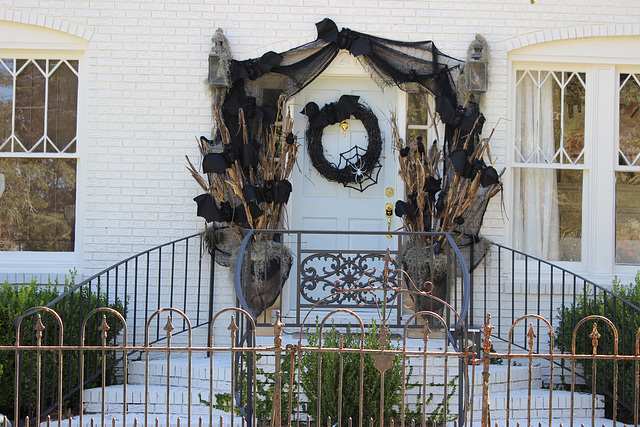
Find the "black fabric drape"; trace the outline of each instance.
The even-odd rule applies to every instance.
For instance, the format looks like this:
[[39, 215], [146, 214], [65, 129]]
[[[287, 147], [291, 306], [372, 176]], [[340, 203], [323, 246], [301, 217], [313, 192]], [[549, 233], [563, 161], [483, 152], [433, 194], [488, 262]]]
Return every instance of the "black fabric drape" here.
[[230, 73], [232, 82], [224, 101], [223, 114], [233, 140], [230, 151], [240, 152], [242, 143], [237, 117], [239, 109], [243, 109], [248, 126], [250, 140], [255, 139], [265, 126], [272, 124], [276, 118], [274, 100], [269, 101], [266, 92], [273, 91], [291, 96], [299, 92], [319, 76], [331, 63], [342, 49], [349, 51], [381, 87], [394, 85], [407, 92], [429, 92], [436, 97], [436, 110], [449, 130], [446, 134], [449, 141], [454, 127], [458, 127], [464, 118], [458, 110], [455, 82], [464, 62], [441, 53], [431, 41], [405, 42], [391, 40], [362, 33], [346, 28], [339, 29], [332, 20], [326, 18], [316, 24], [317, 34], [316, 40], [281, 53], [268, 52], [260, 57], [241, 61], [231, 60]]
[[[327, 18], [316, 24], [318, 36], [316, 40], [282, 53], [268, 52], [259, 58], [240, 61], [231, 61], [232, 86], [230, 96], [235, 92], [236, 84], [239, 80], [245, 80], [245, 86], [251, 86], [246, 81], [256, 82], [256, 87], [276, 88], [290, 96], [300, 91], [321, 74], [335, 58], [341, 49], [347, 50], [356, 57], [376, 81], [382, 86], [396, 85], [406, 91], [428, 91], [439, 98], [444, 98], [450, 105], [457, 106], [457, 101], [453, 73], [460, 72], [463, 62], [440, 52], [431, 41], [411, 42], [402, 42], [373, 36], [344, 28], [340, 30], [332, 20]], [[247, 90], [246, 96], [260, 97], [260, 95]], [[232, 102], [237, 102], [228, 98]]]

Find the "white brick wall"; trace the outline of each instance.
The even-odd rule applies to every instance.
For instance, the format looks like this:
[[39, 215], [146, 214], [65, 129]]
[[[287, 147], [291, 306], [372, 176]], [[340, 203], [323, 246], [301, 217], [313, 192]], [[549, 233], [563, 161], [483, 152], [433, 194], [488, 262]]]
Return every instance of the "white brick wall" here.
[[[196, 215], [192, 199], [200, 191], [185, 169], [184, 154], [198, 158], [194, 136], [211, 134], [211, 93], [206, 83], [208, 53], [211, 47], [211, 37], [218, 26], [223, 28], [236, 58], [241, 59], [257, 56], [268, 50], [282, 51], [317, 38], [314, 24], [327, 16], [339, 26], [398, 40], [433, 40], [440, 50], [455, 57], [464, 58], [469, 43], [477, 33], [485, 36], [491, 47], [491, 87], [482, 102], [489, 132], [499, 118], [506, 117], [507, 51], [533, 43], [595, 35], [639, 35], [640, 3], [623, 0], [538, 0], [534, 6], [527, 0], [372, 1], [338, 0], [214, 0], [210, 1], [178, 0], [63, 1], [59, 0], [2, 0], [0, 20], [43, 26], [88, 40], [87, 136], [82, 161], [87, 178], [79, 185], [84, 186], [85, 201], [84, 263], [78, 266], [85, 276], [141, 250], [191, 233], [203, 227]], [[504, 227], [499, 200], [495, 200], [486, 215], [484, 234], [500, 242]], [[501, 121], [493, 140], [492, 154], [498, 157], [498, 167], [504, 162], [507, 121]]]

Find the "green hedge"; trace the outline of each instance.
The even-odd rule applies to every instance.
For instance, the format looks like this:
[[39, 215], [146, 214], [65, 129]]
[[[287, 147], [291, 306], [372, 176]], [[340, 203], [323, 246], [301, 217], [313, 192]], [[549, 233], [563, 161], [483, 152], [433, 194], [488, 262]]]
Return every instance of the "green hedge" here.
[[[591, 294], [579, 297], [574, 305], [560, 309], [557, 317], [559, 324], [555, 331], [555, 346], [565, 353], [571, 353], [573, 330], [579, 321], [590, 315], [601, 315], [612, 321], [617, 328], [619, 341], [618, 348], [620, 355], [635, 355], [636, 335], [640, 326], [640, 313], [625, 305], [620, 299], [598, 292], [595, 296]], [[606, 413], [610, 419], [613, 412], [614, 363], [610, 361], [597, 361], [595, 374], [590, 360], [579, 360], [579, 364], [583, 368], [587, 378], [588, 389], [590, 393], [594, 373], [598, 385], [604, 385], [606, 390], [611, 395], [605, 395]], [[621, 401], [633, 406], [634, 398], [634, 363], [629, 361], [618, 361], [618, 419], [627, 422], [633, 422], [633, 413], [622, 408]], [[624, 285], [616, 278], [613, 283], [612, 293], [640, 308], [640, 271], [632, 284]], [[590, 335], [593, 329], [593, 320], [582, 324], [576, 334], [576, 354], [592, 354], [592, 339]], [[602, 321], [596, 321], [597, 327], [600, 336], [597, 350], [598, 354], [614, 354], [614, 335], [609, 325]]]
[[[315, 420], [317, 416], [318, 390], [318, 352], [307, 351], [302, 353], [298, 363], [293, 367], [295, 376], [300, 371], [300, 377], [294, 383], [293, 396], [294, 406], [297, 399], [297, 382], [299, 381], [303, 395], [301, 402], [301, 411]], [[359, 424], [359, 411], [360, 355], [356, 353], [343, 353], [342, 422], [346, 426], [350, 417], [354, 426]], [[338, 420], [339, 352], [324, 352], [322, 356], [322, 390], [321, 413], [322, 423], [330, 417], [333, 423]], [[373, 418], [375, 425], [380, 425], [379, 417], [381, 376], [369, 353], [364, 356], [363, 394], [363, 413], [366, 418], [362, 424], [369, 425], [368, 418]], [[386, 426], [393, 419], [399, 423], [402, 392], [402, 360], [400, 356], [396, 356], [391, 367], [385, 373], [384, 412]], [[257, 407], [255, 413], [259, 421], [271, 419], [275, 379], [274, 374], [257, 368]], [[281, 422], [288, 425], [289, 399], [289, 382], [292, 369], [290, 352], [283, 352], [282, 360]], [[448, 394], [432, 411], [426, 414], [426, 422], [430, 425], [444, 425], [444, 407], [456, 392], [458, 379], [457, 375], [448, 382]], [[341, 332], [333, 325], [323, 331], [323, 348], [339, 348]], [[374, 323], [365, 330], [364, 339], [364, 349], [379, 349], [379, 327]], [[418, 387], [417, 401], [422, 402], [421, 396], [422, 390], [421, 378], [412, 378], [413, 368], [408, 363], [405, 382], [406, 391]], [[415, 421], [418, 426], [422, 421], [422, 403], [415, 405], [406, 405], [405, 410], [406, 423]], [[343, 348], [360, 348], [360, 334], [347, 327], [343, 335]], [[215, 397], [214, 408], [225, 411], [230, 411], [231, 393], [217, 393]], [[307, 345], [312, 348], [319, 345], [319, 327], [317, 323], [314, 331], [307, 330]], [[451, 407], [446, 421], [455, 421], [458, 412], [451, 413]], [[243, 405], [246, 405], [246, 377], [243, 381]], [[425, 398], [427, 406], [433, 403], [434, 395], [431, 393]], [[388, 343], [386, 349], [398, 350], [400, 346]], [[428, 383], [429, 387], [444, 388], [444, 384]], [[293, 418], [297, 416], [297, 408], [293, 408]], [[201, 403], [210, 404], [200, 397]], [[243, 353], [246, 363], [246, 353]]]
[[[16, 342], [16, 319], [31, 308], [38, 306], [45, 306], [60, 295], [62, 286], [50, 282], [46, 285], [38, 285], [34, 279], [31, 283], [22, 285], [0, 284], [0, 345], [14, 346]], [[80, 329], [85, 316], [92, 310], [99, 307], [111, 307], [124, 315], [124, 306], [121, 300], [110, 303], [104, 294], [89, 292], [88, 287], [74, 291], [73, 300], [68, 298], [54, 309], [62, 319], [64, 345], [71, 346], [80, 345]], [[20, 388], [20, 417], [35, 416], [37, 391], [36, 364], [37, 360], [35, 351], [26, 350], [21, 352]], [[15, 397], [15, 366], [16, 352], [3, 350], [0, 354], [0, 384], [3, 384], [3, 390], [0, 394], [0, 412], [13, 418]], [[46, 351], [42, 353], [42, 409], [44, 410], [57, 401], [57, 390], [59, 366], [58, 352]], [[63, 353], [63, 390], [65, 394], [79, 385], [79, 351], [65, 351]], [[59, 327], [53, 315], [40, 310], [41, 318], [45, 328], [41, 345], [59, 345]], [[85, 345], [100, 345], [102, 341], [97, 329], [102, 319], [102, 315], [95, 315], [87, 325], [86, 332]], [[36, 345], [33, 328], [38, 314], [25, 317], [22, 324], [21, 345]], [[102, 355], [98, 352], [87, 352], [85, 359], [85, 375], [96, 372], [101, 367]], [[107, 334], [110, 343], [122, 329], [121, 323], [115, 319], [115, 315], [107, 315], [107, 321], [111, 328]], [[77, 412], [78, 392], [64, 401], [65, 411]], [[109, 384], [115, 380], [115, 370], [110, 368], [106, 375]], [[107, 351], [106, 356], [108, 366], [118, 355]], [[64, 291], [74, 285], [73, 276], [65, 281]], [[96, 378], [87, 387], [98, 386], [101, 378]]]
[[[347, 352], [343, 357], [343, 377], [342, 381], [343, 393], [342, 423], [347, 424], [350, 417], [356, 425], [359, 419], [359, 393], [361, 355]], [[332, 420], [338, 420], [338, 401], [336, 397], [339, 386], [339, 353], [322, 353], [322, 385], [321, 420], [325, 420], [330, 416]], [[372, 356], [368, 354], [364, 356], [363, 397], [363, 415], [373, 416], [375, 425], [379, 425], [381, 378], [380, 372], [375, 368]], [[385, 425], [393, 418], [398, 419], [399, 415], [397, 409], [401, 403], [402, 377], [401, 357], [395, 357], [391, 368], [385, 372], [384, 395], [384, 403]], [[318, 385], [318, 352], [306, 352], [302, 357], [301, 384], [308, 400], [305, 412], [317, 419]], [[364, 349], [379, 349], [379, 329], [374, 323], [364, 334]], [[340, 333], [333, 325], [330, 330], [323, 333], [323, 347], [339, 348]], [[358, 348], [360, 344], [360, 333], [347, 328], [343, 341], [344, 348]], [[319, 343], [319, 329], [307, 335], [308, 346], [315, 347]], [[385, 348], [394, 349], [389, 342]], [[407, 383], [409, 389], [414, 385]]]

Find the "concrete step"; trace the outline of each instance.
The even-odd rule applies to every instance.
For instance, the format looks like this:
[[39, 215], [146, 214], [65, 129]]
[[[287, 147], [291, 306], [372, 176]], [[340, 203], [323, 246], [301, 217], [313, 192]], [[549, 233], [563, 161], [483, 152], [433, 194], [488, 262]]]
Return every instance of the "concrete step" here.
[[[131, 413], [145, 413], [145, 403], [150, 414], [166, 414], [168, 408], [174, 414], [187, 415], [189, 407], [189, 398], [188, 389], [182, 386], [174, 387], [158, 386], [150, 386], [147, 393], [145, 385], [135, 384], [127, 384], [126, 391], [127, 410]], [[101, 387], [83, 391], [84, 409], [85, 414], [101, 414], [103, 399], [106, 413], [122, 413], [123, 405], [124, 387], [119, 384], [105, 387], [104, 398]], [[191, 414], [209, 414], [209, 389], [191, 388]]]
[[[529, 415], [532, 419], [543, 420], [549, 420], [549, 407], [552, 406], [552, 419], [565, 420], [578, 418], [591, 419], [593, 404], [591, 394], [579, 393], [574, 393], [574, 411], [572, 416], [571, 409], [571, 392], [562, 390], [553, 390], [552, 399], [552, 405], [549, 404], [549, 389], [532, 389], [531, 395], [525, 390], [512, 390], [509, 397], [510, 404], [509, 415], [510, 420], [526, 420]], [[490, 393], [490, 408], [492, 416], [491, 423], [505, 421], [507, 417], [507, 392]], [[473, 402], [474, 419], [480, 420], [482, 408], [482, 396], [475, 396]], [[596, 395], [595, 414], [596, 418], [604, 418], [604, 398]], [[531, 413], [528, 409], [529, 398], [531, 398]]]
[[[510, 419], [508, 425], [510, 427], [524, 427], [528, 426], [535, 427], [571, 427], [571, 421], [568, 417], [561, 419], [553, 419], [550, 425], [548, 417], [543, 419], [539, 418], [532, 418], [530, 421], [526, 418]], [[589, 427], [593, 426], [598, 427], [613, 427], [614, 425], [613, 420], [604, 418], [596, 418], [593, 420], [590, 418], [573, 418], [573, 427]], [[507, 427], [507, 423], [506, 420], [494, 420], [492, 417], [490, 427]], [[481, 427], [481, 420], [474, 419], [472, 422], [465, 424], [470, 427]], [[627, 425], [619, 422], [615, 425], [618, 427], [626, 427]]]
[[[149, 373], [149, 413], [166, 423], [167, 401], [173, 417], [186, 416], [188, 407], [188, 378], [189, 368], [188, 359], [182, 355], [172, 355], [169, 369], [166, 359], [157, 358], [147, 363], [144, 359], [129, 363], [129, 380], [127, 388], [128, 418], [142, 420], [144, 416], [145, 394], [145, 373]], [[514, 419], [526, 420], [529, 382], [532, 390], [532, 418], [548, 421], [549, 391], [542, 388], [541, 366], [532, 366], [530, 373], [528, 366], [512, 366], [510, 375], [511, 393], [510, 416]], [[194, 356], [191, 361], [191, 378], [192, 420], [203, 415], [209, 423], [209, 405], [200, 400], [209, 401], [211, 358]], [[492, 413], [495, 418], [491, 424], [505, 418], [508, 365], [490, 365], [490, 397]], [[229, 393], [231, 389], [231, 355], [219, 353], [214, 355], [213, 385], [214, 393]], [[571, 400], [569, 391], [553, 390], [553, 418], [567, 420], [570, 415]], [[106, 414], [118, 414], [117, 419], [122, 419], [122, 406], [123, 386], [108, 386], [105, 394]], [[102, 390], [98, 388], [84, 391], [85, 411], [88, 416], [99, 416], [102, 409]], [[482, 366], [476, 366], [475, 376], [469, 371], [469, 380], [473, 381], [474, 419], [481, 420]], [[442, 358], [428, 357], [427, 362], [427, 383], [444, 383], [444, 363]], [[587, 418], [591, 416], [591, 395], [576, 394], [574, 417]], [[414, 369], [411, 382], [422, 381], [422, 357], [411, 358]], [[427, 387], [427, 393], [434, 393], [433, 406], [443, 400], [444, 387]], [[406, 403], [415, 405], [420, 387], [407, 390]], [[458, 374], [457, 361], [449, 360], [449, 380]], [[598, 396], [596, 417], [604, 416], [604, 400]], [[273, 365], [273, 355], [261, 359], [258, 364], [269, 367]], [[456, 410], [458, 398], [458, 392], [449, 402], [451, 410]], [[170, 383], [169, 393], [167, 398], [167, 377]], [[224, 414], [216, 413], [216, 418]]]
[[[65, 419], [60, 423], [56, 420], [49, 423], [44, 422], [39, 425], [42, 427], [92, 427], [98, 426], [139, 427], [151, 426], [156, 427], [167, 427], [166, 414], [166, 410], [164, 415], [150, 414], [145, 424], [145, 413], [128, 413], [126, 417], [126, 423], [123, 423], [123, 413], [107, 413], [103, 418], [100, 414], [88, 415], [84, 415], [81, 425], [79, 417]], [[209, 415], [204, 415], [192, 416], [190, 419], [185, 416], [179, 415], [170, 415], [169, 427], [205, 426], [220, 427], [246, 427], [246, 423], [240, 416], [234, 416], [233, 423], [229, 414], [214, 410], [212, 414], [212, 423]]]
[[[168, 380], [170, 385], [187, 387], [189, 379], [189, 359], [183, 355], [171, 356], [171, 364], [167, 364], [167, 359], [150, 360], [147, 367], [147, 361], [137, 361], [129, 363], [128, 372], [128, 384], [145, 384], [145, 379], [148, 371], [150, 385], [166, 385]], [[211, 365], [212, 359], [207, 357], [192, 357], [191, 362], [191, 387], [209, 389], [211, 377]], [[230, 388], [232, 370], [231, 365], [231, 356], [219, 354], [213, 358], [213, 375], [214, 389]]]

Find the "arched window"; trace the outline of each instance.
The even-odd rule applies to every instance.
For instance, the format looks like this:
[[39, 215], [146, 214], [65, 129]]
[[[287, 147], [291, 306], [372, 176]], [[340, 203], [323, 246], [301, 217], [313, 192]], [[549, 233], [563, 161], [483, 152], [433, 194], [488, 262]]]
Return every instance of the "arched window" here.
[[608, 275], [636, 271], [640, 262], [640, 60], [637, 53], [640, 46], [640, 37], [602, 37], [545, 43], [520, 49], [509, 54], [511, 86], [511, 148], [508, 154], [511, 168], [512, 208], [511, 244], [522, 251], [548, 260], [573, 263], [573, 269], [596, 275]]
[[[77, 216], [79, 201], [78, 183], [81, 177], [81, 154], [83, 145], [84, 125], [80, 113], [84, 95], [84, 51], [87, 41], [60, 32], [29, 25], [0, 22], [5, 34], [14, 34], [13, 38], [0, 46], [0, 172], [4, 181], [4, 191], [0, 198], [0, 258], [6, 266], [65, 262], [67, 270], [78, 262], [78, 228]], [[40, 253], [36, 259], [28, 253]]]

